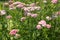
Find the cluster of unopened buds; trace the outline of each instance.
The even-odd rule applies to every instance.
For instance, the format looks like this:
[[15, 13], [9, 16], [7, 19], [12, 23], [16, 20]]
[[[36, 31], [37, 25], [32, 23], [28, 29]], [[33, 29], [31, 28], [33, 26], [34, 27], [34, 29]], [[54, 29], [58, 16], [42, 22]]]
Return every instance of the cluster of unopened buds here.
[[40, 29], [42, 29], [42, 26], [47, 28], [51, 28], [51, 25], [46, 23], [46, 21], [45, 20], [41, 20], [37, 23], [39, 24], [35, 27], [39, 30]]
[[16, 34], [20, 31], [18, 29], [14, 29], [9, 32], [10, 35], [16, 37], [14, 38], [19, 38], [21, 36], [18, 34]]

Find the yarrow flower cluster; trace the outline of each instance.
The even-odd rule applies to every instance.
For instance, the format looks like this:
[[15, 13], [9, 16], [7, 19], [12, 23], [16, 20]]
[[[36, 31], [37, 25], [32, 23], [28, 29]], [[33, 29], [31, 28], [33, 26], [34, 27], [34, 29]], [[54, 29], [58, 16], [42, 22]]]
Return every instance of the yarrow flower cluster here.
[[59, 11], [55, 13], [57, 14], [55, 15], [60, 15], [60, 11]]
[[28, 13], [27, 12], [27, 16], [29, 16], [35, 18], [39, 15], [38, 14]]
[[40, 25], [45, 26], [46, 25], [46, 21], [44, 20], [42, 20], [37, 23]]
[[14, 1], [13, 0], [9, 0], [9, 5], [14, 3]]
[[[28, 4], [28, 7], [27, 4], [17, 1], [18, 2], [12, 2], [14, 1], [10, 0], [9, 3], [4, 3], [4, 5], [9, 5], [9, 10], [13, 10], [14, 9], [19, 8], [23, 9], [25, 13], [23, 14], [25, 15], [29, 15], [27, 14], [32, 12], [30, 11], [40, 10], [40, 6], [36, 6], [36, 3]], [[31, 14], [30, 16], [34, 18], [37, 17], [37, 14]]]
[[12, 9], [17, 8], [15, 7], [19, 8], [23, 8], [25, 5], [25, 4], [17, 1], [18, 2], [15, 2], [9, 5], [9, 8]]
[[20, 19], [22, 22], [26, 20], [26, 17], [23, 17]]
[[13, 16], [9, 15], [5, 17], [7, 18], [5, 19], [8, 19], [13, 18], [11, 17]]
[[[37, 7], [35, 3], [33, 3], [27, 6], [25, 5], [27, 4], [23, 3], [16, 1], [18, 2], [14, 2], [9, 5], [9, 9], [11, 10], [12, 9], [20, 8], [24, 10], [25, 14], [24, 12], [24, 15], [30, 15], [28, 13], [35, 10], [40, 10], [40, 7], [38, 5]], [[31, 14], [30, 16], [35, 18], [36, 16], [37, 18], [37, 14]]]
[[30, 16], [34, 18], [38, 17], [37, 16], [37, 14], [31, 13], [31, 11], [40, 10], [40, 7], [38, 5], [37, 7], [35, 3], [33, 3], [31, 4], [27, 7], [23, 7], [23, 9], [25, 13], [24, 14], [28, 16]]
[[38, 30], [42, 28], [41, 25], [37, 25], [36, 27]]
[[35, 3], [31, 3], [29, 6], [33, 7], [37, 5]]
[[11, 30], [9, 34], [12, 35], [16, 35], [19, 30], [15, 29], [14, 29], [12, 30]]
[[51, 2], [56, 4], [58, 1], [59, 0], [52, 0]]
[[46, 16], [47, 21], [48, 20], [52, 20], [52, 18], [48, 16]]
[[0, 15], [5, 15], [6, 13], [6, 11], [5, 10], [1, 10], [0, 13]]
[[[18, 1], [16, 2], [12, 2], [14, 1], [10, 0], [9, 3], [4, 3], [4, 6], [9, 6], [9, 10], [16, 9], [17, 8], [18, 9], [22, 9], [24, 12], [24, 17], [22, 17], [21, 16], [20, 21], [23, 22], [26, 20], [26, 16], [34, 18], [37, 18], [38, 14], [34, 13], [32, 13], [33, 11], [38, 10], [38, 11], [42, 8], [40, 6], [36, 6], [36, 3], [28, 4], [23, 3]], [[45, 27], [49, 29], [52, 27], [51, 24], [46, 24], [48, 23], [44, 20], [40, 20], [36, 26], [36, 30], [37, 28], [38, 30], [43, 28], [41, 27]], [[20, 37], [20, 34], [18, 34], [19, 30], [17, 29], [13, 29], [8, 33], [13, 36], [15, 37], [13, 38], [17, 38]], [[51, 20], [58, 17], [60, 15], [60, 11], [59, 11], [55, 13], [51, 16], [46, 16], [47, 21], [48, 20]], [[0, 15], [5, 15], [7, 12], [4, 10], [0, 10]], [[51, 0], [51, 3], [56, 4], [58, 1], [59, 0]], [[11, 19], [13, 17], [11, 15], [7, 15], [6, 18], [7, 19]], [[43, 3], [47, 3], [47, 1], [45, 0], [43, 0]], [[45, 8], [45, 5], [44, 6]], [[43, 12], [44, 12], [44, 11], [43, 10]]]
[[31, 14], [31, 17], [36, 18], [38, 14]]
[[36, 27], [37, 29], [41, 29], [42, 27], [42, 26], [47, 28], [51, 28], [51, 25], [46, 23], [46, 21], [44, 20], [40, 20], [42, 21], [39, 21], [37, 26]]
[[14, 36], [15, 39], [19, 38], [21, 35], [20, 34], [16, 34], [20, 31], [18, 29], [15, 29], [11, 30], [9, 34], [12, 36]]
[[28, 12], [36, 10], [40, 10], [40, 7], [39, 6], [35, 6], [33, 7], [26, 7], [22, 8], [25, 10], [23, 11], [28, 11]]

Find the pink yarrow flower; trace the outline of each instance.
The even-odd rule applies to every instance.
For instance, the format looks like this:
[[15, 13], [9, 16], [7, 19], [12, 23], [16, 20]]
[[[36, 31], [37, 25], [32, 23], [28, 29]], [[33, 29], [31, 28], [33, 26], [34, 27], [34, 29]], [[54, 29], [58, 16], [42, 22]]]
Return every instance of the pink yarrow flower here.
[[6, 11], [5, 10], [1, 10], [0, 13], [0, 15], [5, 15], [6, 13]]
[[12, 3], [15, 5], [21, 4], [23, 3], [17, 1], [17, 2]]
[[33, 3], [29, 5], [32, 7], [37, 6], [35, 5], [37, 4]]
[[11, 17], [13, 16], [9, 15], [5, 17], [8, 19], [13, 18]]
[[26, 17], [22, 17], [21, 20], [21, 21], [25, 21], [26, 19]]
[[20, 4], [15, 7], [19, 8], [23, 8], [25, 6]]
[[16, 9], [14, 5], [12, 4], [10, 5], [9, 6], [9, 10]]
[[31, 14], [31, 17], [35, 17], [33, 18], [37, 17], [37, 14]]
[[13, 1], [10, 0], [9, 3], [10, 5], [13, 4]]
[[30, 11], [28, 7], [23, 7], [22, 9], [25, 11]]
[[42, 28], [41, 25], [37, 25], [36, 27], [38, 30]]
[[27, 13], [27, 16], [31, 16], [32, 13]]
[[59, 2], [57, 1], [59, 0], [53, 0], [50, 2], [55, 3]]
[[20, 30], [14, 29], [12, 30], [11, 30], [9, 34], [12, 35], [16, 35], [16, 33]]
[[57, 14], [55, 15], [60, 15], [60, 11], [59, 11], [55, 13]]
[[51, 25], [50, 24], [46, 24], [47, 29], [48, 28], [51, 28]]
[[11, 8], [15, 6], [12, 4], [8, 6]]
[[18, 1], [13, 3], [15, 5], [20, 5], [18, 4], [22, 5], [25, 5], [25, 3], [19, 2]]
[[39, 25], [46, 26], [46, 21], [44, 20], [42, 20], [38, 22]]

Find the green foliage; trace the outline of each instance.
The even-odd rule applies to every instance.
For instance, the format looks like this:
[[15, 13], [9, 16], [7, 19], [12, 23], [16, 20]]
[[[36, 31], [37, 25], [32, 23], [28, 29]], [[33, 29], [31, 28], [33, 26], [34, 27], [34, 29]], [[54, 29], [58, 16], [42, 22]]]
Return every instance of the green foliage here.
[[[26, 20], [23, 22], [20, 21], [21, 17], [25, 16], [23, 15], [24, 13], [25, 12], [21, 9], [16, 8], [15, 10], [9, 10], [9, 8], [7, 7], [2, 8], [4, 7], [2, 6], [4, 2], [1, 2], [6, 0], [0, 0], [0, 10], [4, 10], [2, 9], [6, 10], [7, 14], [2, 16], [0, 16], [0, 40], [60, 40], [60, 16], [53, 20], [48, 21], [46, 19], [45, 20], [46, 16], [51, 16], [53, 12], [54, 13], [58, 11], [60, 11], [60, 0], [59, 1], [57, 4], [52, 4], [50, 0], [46, 0], [48, 1], [45, 5], [42, 1], [44, 0], [15, 0], [13, 1], [18, 1], [23, 2], [27, 4], [29, 4], [35, 2], [39, 2], [38, 6], [42, 7], [41, 8], [41, 10], [32, 12], [32, 13], [36, 13], [40, 16], [36, 17], [38, 18], [26, 17]], [[44, 28], [44, 26], [41, 30], [37, 30], [36, 27], [36, 26], [41, 19], [42, 21], [42, 19], [47, 21], [47, 22], [48, 23], [52, 25], [50, 29]], [[19, 29], [19, 32], [18, 33], [22, 36], [20, 38], [16, 39], [13, 37], [9, 35], [10, 30], [12, 30], [13, 29]], [[13, 17], [11, 19], [7, 19], [5, 18], [7, 15], [11, 15]]]

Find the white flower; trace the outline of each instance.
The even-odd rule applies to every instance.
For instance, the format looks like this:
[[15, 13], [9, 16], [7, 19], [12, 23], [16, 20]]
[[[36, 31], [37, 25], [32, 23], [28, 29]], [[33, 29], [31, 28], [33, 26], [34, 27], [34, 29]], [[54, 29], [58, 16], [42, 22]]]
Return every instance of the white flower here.
[[6, 11], [5, 10], [1, 10], [0, 13], [0, 15], [5, 15], [6, 13]]

